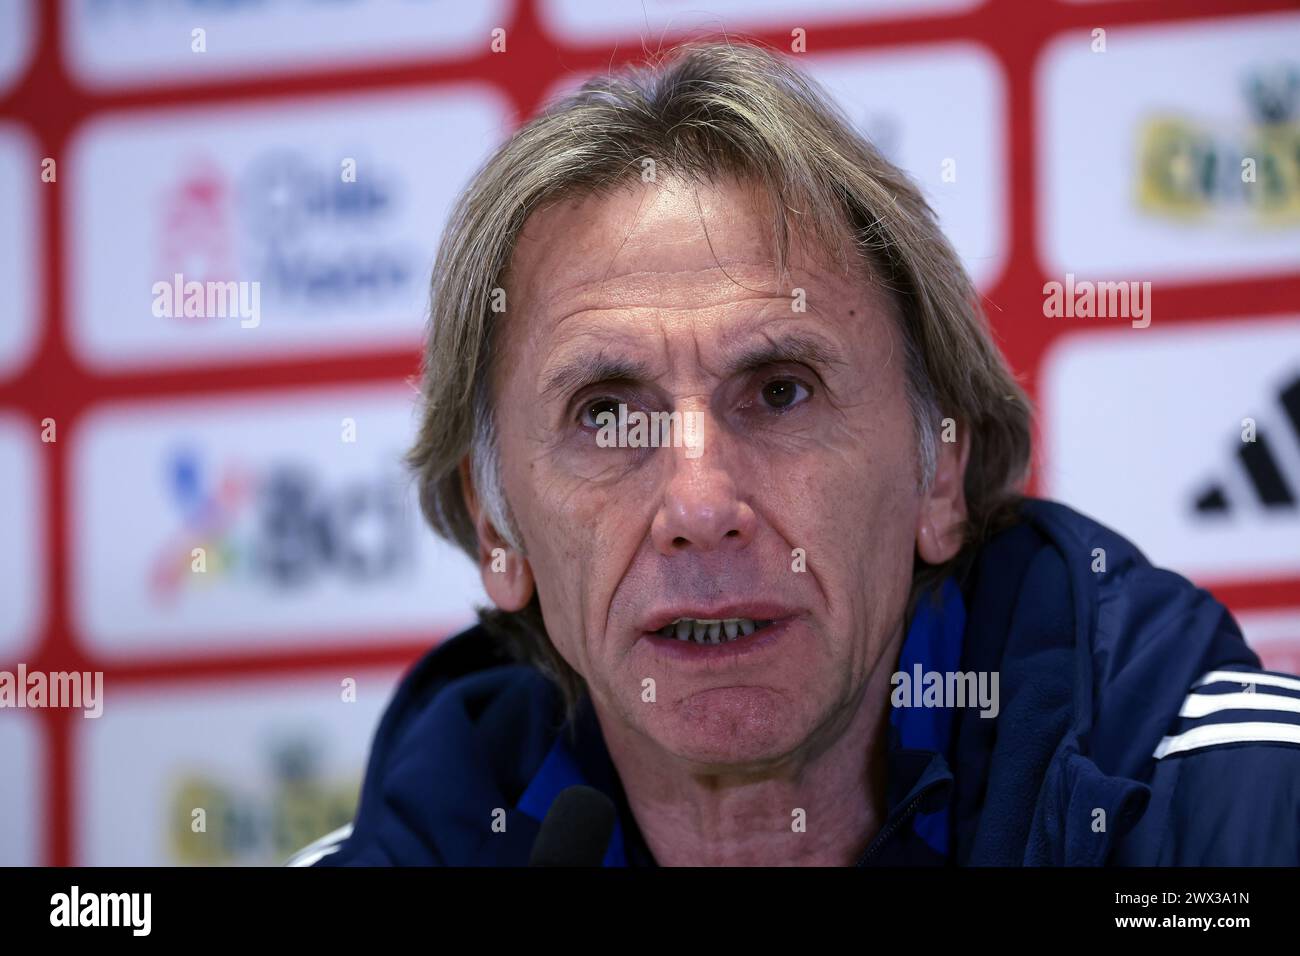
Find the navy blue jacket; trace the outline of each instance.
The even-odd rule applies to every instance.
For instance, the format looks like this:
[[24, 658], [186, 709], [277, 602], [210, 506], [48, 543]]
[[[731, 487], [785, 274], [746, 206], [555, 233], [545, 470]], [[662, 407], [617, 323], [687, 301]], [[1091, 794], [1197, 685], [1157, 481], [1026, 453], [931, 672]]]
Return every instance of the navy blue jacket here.
[[[1152, 567], [1131, 542], [1061, 504], [1030, 499], [1021, 506], [1021, 521], [986, 542], [960, 582], [946, 581], [941, 597], [922, 601], [909, 626], [898, 668], [999, 673], [999, 713], [992, 720], [972, 706], [932, 713], [893, 709], [889, 738], [886, 821], [858, 865], [1300, 865], [1300, 678], [1262, 671], [1229, 613], [1207, 593], [1174, 573]], [[298, 853], [295, 865], [524, 865], [551, 799], [569, 784], [586, 783], [607, 792], [619, 813], [605, 865], [653, 865], [586, 700], [573, 723], [563, 728], [560, 695], [534, 667], [510, 662], [477, 626], [432, 649], [403, 679], [376, 733], [355, 821]], [[1096, 570], [1098, 547], [1104, 551], [1105, 570]]]

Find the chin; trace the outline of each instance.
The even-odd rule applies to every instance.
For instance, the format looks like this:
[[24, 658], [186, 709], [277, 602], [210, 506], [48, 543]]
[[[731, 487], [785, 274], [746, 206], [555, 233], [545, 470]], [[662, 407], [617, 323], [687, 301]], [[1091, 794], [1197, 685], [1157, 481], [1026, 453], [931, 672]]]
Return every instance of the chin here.
[[664, 749], [685, 760], [720, 768], [772, 762], [797, 749], [806, 732], [789, 696], [765, 687], [735, 686], [698, 691], [684, 699], [668, 705], [646, 730]]

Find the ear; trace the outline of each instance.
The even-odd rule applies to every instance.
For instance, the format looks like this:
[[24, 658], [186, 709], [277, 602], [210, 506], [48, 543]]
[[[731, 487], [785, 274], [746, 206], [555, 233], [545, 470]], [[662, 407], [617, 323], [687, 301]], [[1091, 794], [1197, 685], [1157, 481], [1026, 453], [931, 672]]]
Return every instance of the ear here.
[[497, 607], [504, 611], [512, 612], [522, 610], [530, 603], [534, 590], [534, 581], [528, 561], [502, 538], [480, 504], [472, 480], [469, 455], [461, 460], [459, 471], [462, 494], [475, 529], [478, 542], [478, 561], [482, 582], [489, 597]]
[[958, 423], [956, 442], [937, 442], [937, 460], [934, 478], [929, 489], [922, 500], [916, 526], [916, 548], [921, 559], [931, 565], [941, 564], [955, 557], [963, 543], [967, 510], [964, 489], [964, 482], [970, 447], [969, 431], [964, 423]]

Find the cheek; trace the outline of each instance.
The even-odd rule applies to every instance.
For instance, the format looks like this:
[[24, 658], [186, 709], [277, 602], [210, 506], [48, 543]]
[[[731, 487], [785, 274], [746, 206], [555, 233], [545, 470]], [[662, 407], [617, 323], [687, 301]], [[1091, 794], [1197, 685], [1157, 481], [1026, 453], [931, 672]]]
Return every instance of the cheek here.
[[620, 558], [626, 551], [623, 541], [635, 527], [620, 510], [615, 490], [548, 476], [541, 462], [528, 472], [529, 485], [514, 485], [510, 500], [521, 502], [515, 514], [525, 541], [547, 631], [563, 657], [585, 677], [590, 675], [592, 658], [599, 658], [602, 652], [600, 644], [608, 597], [617, 586]]
[[913, 432], [909, 422], [906, 428], [899, 428], [891, 423], [869, 438], [864, 447], [856, 497], [844, 499], [856, 504], [844, 518], [842, 526], [852, 529], [857, 542], [861, 564], [877, 588], [885, 588], [892, 581], [910, 582], [916, 523], [920, 505]]
[[866, 408], [858, 407], [853, 419], [840, 422], [824, 449], [791, 476], [793, 493], [819, 514], [843, 538], [849, 538], [855, 530], [872, 536], [884, 529], [910, 523], [918, 511], [919, 501], [916, 440], [909, 412], [895, 400], [882, 407], [874, 402]]
[[835, 446], [786, 479], [793, 511], [802, 517], [790, 527], [790, 535], [810, 542], [791, 541], [791, 547], [807, 547], [809, 567], [816, 570], [819, 586], [825, 591], [832, 615], [848, 625], [850, 633], [868, 636], [888, 629], [905, 604], [910, 588], [920, 496], [918, 492], [914, 433], [908, 413], [897, 411], [861, 422]]
[[528, 556], [548, 632], [567, 660], [576, 666], [575, 654], [582, 654], [580, 645], [585, 610], [581, 603], [585, 580], [589, 570], [582, 557], [585, 552], [580, 542], [570, 539], [574, 529], [563, 524], [543, 519], [530, 525], [524, 532], [529, 550]]

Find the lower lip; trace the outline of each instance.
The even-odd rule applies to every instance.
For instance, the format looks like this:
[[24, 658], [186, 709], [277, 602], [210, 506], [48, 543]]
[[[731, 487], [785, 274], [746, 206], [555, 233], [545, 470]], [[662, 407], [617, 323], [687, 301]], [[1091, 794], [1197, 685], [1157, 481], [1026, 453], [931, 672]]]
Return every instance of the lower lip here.
[[657, 650], [676, 661], [709, 663], [734, 660], [758, 653], [777, 643], [786, 633], [794, 622], [794, 617], [775, 621], [766, 627], [724, 643], [716, 644], [704, 644], [689, 640], [663, 637], [654, 632], [643, 634], [644, 638]]

